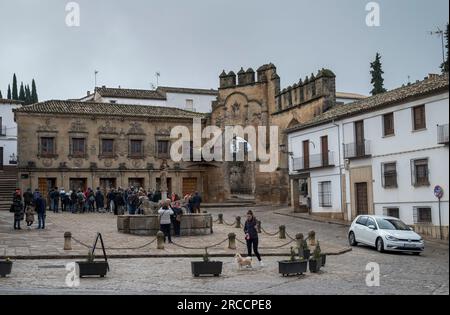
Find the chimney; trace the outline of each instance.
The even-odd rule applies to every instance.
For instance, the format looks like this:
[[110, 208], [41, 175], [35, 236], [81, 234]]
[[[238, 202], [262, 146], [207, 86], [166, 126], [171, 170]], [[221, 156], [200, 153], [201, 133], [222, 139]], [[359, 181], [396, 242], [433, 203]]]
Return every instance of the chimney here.
[[91, 92], [89, 91], [87, 91], [87, 96], [90, 96]]
[[435, 79], [439, 77], [439, 75], [438, 74], [430, 73], [428, 76], [429, 79]]

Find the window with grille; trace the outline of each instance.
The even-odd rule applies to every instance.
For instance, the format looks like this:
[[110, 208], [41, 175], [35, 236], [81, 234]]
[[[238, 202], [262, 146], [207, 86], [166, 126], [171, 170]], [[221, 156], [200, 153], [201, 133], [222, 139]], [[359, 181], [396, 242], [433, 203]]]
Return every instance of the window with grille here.
[[395, 161], [390, 163], [383, 163], [382, 166], [382, 183], [384, 188], [396, 188], [397, 186], [397, 176], [396, 165]]
[[383, 116], [383, 122], [384, 136], [391, 136], [395, 134], [394, 125], [394, 113], [390, 113]]
[[399, 209], [399, 208], [394, 207], [384, 208], [384, 215], [387, 216], [391, 217], [400, 218]]
[[319, 185], [319, 206], [322, 207], [332, 207], [332, 198], [331, 185], [331, 181], [327, 181], [325, 182], [320, 182]]
[[426, 129], [426, 122], [425, 109], [425, 105], [421, 105], [413, 108], [413, 126], [415, 131], [418, 130]]
[[430, 207], [415, 207], [414, 210], [414, 222], [419, 224], [422, 223], [432, 223], [432, 212]]
[[143, 155], [143, 141], [141, 140], [130, 140], [130, 154], [132, 157], [141, 156]]
[[56, 154], [55, 153], [55, 139], [52, 137], [44, 137], [40, 138], [40, 155], [47, 156]]
[[419, 159], [415, 160], [412, 160], [411, 162], [412, 182], [413, 186], [419, 187], [420, 186], [429, 186], [429, 176], [428, 159]]
[[102, 139], [101, 142], [101, 155], [107, 156], [111, 156], [114, 155], [114, 140], [112, 139]]
[[71, 151], [72, 152], [70, 152], [72, 156], [85, 156], [86, 152], [86, 139], [84, 138], [72, 138], [71, 144], [72, 142]]

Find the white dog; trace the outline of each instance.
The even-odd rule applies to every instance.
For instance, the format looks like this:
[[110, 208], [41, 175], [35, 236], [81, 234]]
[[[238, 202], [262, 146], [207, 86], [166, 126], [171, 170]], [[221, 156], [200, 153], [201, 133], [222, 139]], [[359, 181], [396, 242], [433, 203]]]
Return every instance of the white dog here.
[[252, 258], [250, 257], [243, 258], [239, 253], [236, 253], [235, 258], [235, 260], [239, 268], [240, 269], [245, 266], [245, 267], [250, 268], [252, 268]]

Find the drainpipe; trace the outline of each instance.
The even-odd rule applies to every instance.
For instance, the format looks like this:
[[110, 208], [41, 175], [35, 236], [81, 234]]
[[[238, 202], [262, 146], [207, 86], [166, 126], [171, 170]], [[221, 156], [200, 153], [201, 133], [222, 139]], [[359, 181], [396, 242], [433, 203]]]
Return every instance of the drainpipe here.
[[342, 208], [343, 206], [342, 213], [344, 214], [345, 207], [343, 204], [343, 199], [342, 180], [342, 176], [341, 157], [341, 142], [340, 127], [333, 119], [332, 124], [337, 127], [338, 131], [338, 155], [339, 163], [338, 161], [339, 167], [339, 171], [340, 179], [339, 177], [340, 196], [340, 202]]

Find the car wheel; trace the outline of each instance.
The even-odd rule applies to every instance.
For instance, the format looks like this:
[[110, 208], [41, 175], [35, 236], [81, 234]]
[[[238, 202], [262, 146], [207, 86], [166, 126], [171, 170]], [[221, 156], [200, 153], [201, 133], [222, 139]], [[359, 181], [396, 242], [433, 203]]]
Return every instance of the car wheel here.
[[378, 252], [383, 253], [384, 251], [384, 243], [382, 239], [383, 238], [378, 238], [376, 242], [376, 247], [378, 251]]
[[356, 238], [354, 232], [350, 232], [349, 237], [349, 242], [350, 246], [357, 246]]

